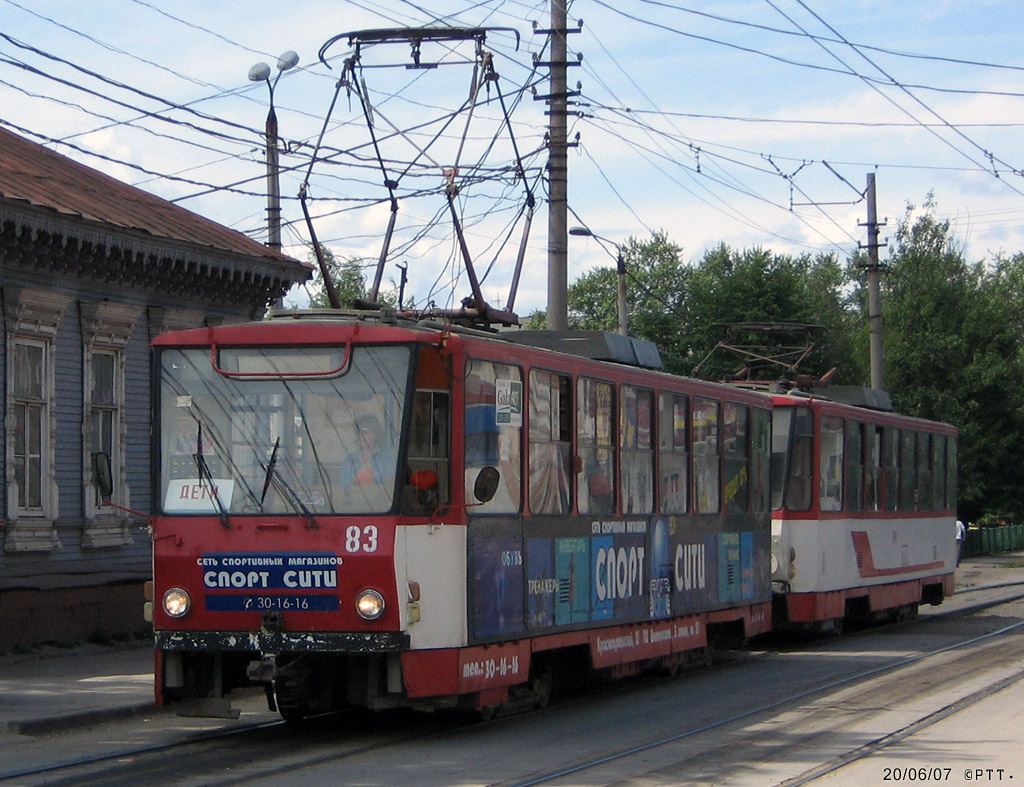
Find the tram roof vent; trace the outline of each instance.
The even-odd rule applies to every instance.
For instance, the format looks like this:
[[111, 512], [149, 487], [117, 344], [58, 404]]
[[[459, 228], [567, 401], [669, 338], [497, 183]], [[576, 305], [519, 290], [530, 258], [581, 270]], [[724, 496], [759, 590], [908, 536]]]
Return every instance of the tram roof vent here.
[[520, 330], [500, 332], [500, 336], [512, 342], [566, 353], [587, 358], [658, 370], [663, 366], [657, 346], [653, 342], [609, 332], [576, 330]]

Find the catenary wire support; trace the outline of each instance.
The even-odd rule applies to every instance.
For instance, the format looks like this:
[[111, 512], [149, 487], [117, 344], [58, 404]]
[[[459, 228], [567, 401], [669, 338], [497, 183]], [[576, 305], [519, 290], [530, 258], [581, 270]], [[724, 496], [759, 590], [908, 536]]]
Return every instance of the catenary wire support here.
[[[369, 297], [376, 302], [397, 218], [399, 181], [423, 157], [437, 166], [427, 151], [442, 135], [461, 112], [467, 111], [467, 117], [453, 165], [442, 168], [445, 178], [445, 193], [462, 256], [472, 289], [472, 297], [464, 302], [464, 311], [477, 319], [509, 325], [518, 324], [518, 318], [511, 310], [524, 257], [535, 202], [512, 131], [508, 110], [499, 88], [498, 94], [516, 158], [516, 172], [524, 181], [528, 211], [508, 307], [503, 311], [491, 308], [484, 300], [455, 203], [459, 192], [459, 167], [476, 105], [480, 99], [481, 87], [497, 85], [498, 77], [494, 69], [492, 54], [484, 49], [487, 32], [497, 31], [514, 33], [518, 51], [520, 34], [512, 28], [445, 28], [372, 29], [340, 34], [329, 39], [319, 50], [319, 59], [330, 68], [326, 53], [337, 41], [346, 40], [354, 51], [344, 62], [342, 72], [307, 175], [307, 182], [340, 91], [344, 86], [350, 96], [354, 93], [359, 101], [391, 205], [391, 211]], [[412, 63], [405, 67], [415, 69], [436, 68], [438, 64], [424, 61], [422, 47], [425, 42], [460, 42], [475, 41], [474, 66], [469, 97], [458, 112], [452, 114], [427, 146], [421, 148], [372, 106], [362, 73], [361, 54], [364, 47], [405, 41], [410, 45]], [[418, 151], [417, 157], [400, 174], [390, 175], [381, 152], [374, 117], [379, 117]], [[304, 196], [307, 190], [305, 182], [301, 193], [304, 213], [311, 224]], [[313, 241], [320, 260], [320, 250]], [[326, 266], [321, 262], [322, 273]]]

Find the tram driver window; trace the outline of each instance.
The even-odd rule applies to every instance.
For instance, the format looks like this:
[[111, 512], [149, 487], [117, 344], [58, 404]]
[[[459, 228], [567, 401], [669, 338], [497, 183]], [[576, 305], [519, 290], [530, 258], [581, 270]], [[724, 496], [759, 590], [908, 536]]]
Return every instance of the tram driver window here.
[[403, 508], [414, 513], [430, 513], [439, 506], [447, 502], [449, 442], [449, 395], [448, 391], [426, 390], [415, 390], [409, 437], [406, 475], [403, 494]]

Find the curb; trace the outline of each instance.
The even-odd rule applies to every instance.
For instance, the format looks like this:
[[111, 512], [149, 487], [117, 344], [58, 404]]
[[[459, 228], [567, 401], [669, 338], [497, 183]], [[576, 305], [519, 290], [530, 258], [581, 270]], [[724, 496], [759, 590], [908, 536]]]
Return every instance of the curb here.
[[37, 736], [79, 728], [101, 723], [120, 720], [159, 712], [159, 708], [152, 702], [113, 708], [101, 708], [29, 720], [0, 722], [0, 732], [15, 735]]

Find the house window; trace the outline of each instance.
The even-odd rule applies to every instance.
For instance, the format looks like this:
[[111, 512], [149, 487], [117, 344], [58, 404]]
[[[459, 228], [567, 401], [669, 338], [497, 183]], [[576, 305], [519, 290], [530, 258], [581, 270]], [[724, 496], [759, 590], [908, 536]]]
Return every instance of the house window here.
[[48, 440], [43, 436], [47, 434], [49, 403], [46, 395], [48, 378], [48, 345], [43, 341], [16, 340], [14, 344], [14, 363], [12, 379], [13, 397], [13, 460], [18, 510], [23, 513], [43, 514], [43, 469], [48, 457]]
[[[109, 457], [112, 467], [120, 467], [120, 404], [119, 353], [111, 351], [92, 351], [90, 359], [89, 415], [91, 426], [91, 453], [102, 453]], [[95, 489], [94, 505], [98, 508], [109, 508], [100, 497], [99, 490]], [[119, 478], [113, 478], [113, 487], [112, 498], [118, 498]]]
[[54, 524], [58, 514], [58, 492], [55, 461], [56, 421], [54, 368], [59, 326], [70, 299], [67, 295], [40, 289], [6, 285], [2, 290], [6, 356], [5, 373], [6, 384], [4, 405], [9, 416], [4, 423], [7, 494], [2, 546], [5, 552], [45, 551], [61, 546]]
[[[127, 399], [125, 388], [125, 352], [135, 325], [142, 311], [140, 307], [106, 301], [101, 302], [81, 301], [79, 307], [83, 345], [84, 380], [83, 389], [82, 444], [83, 448], [82, 471], [85, 505], [85, 523], [82, 536], [82, 548], [93, 548], [119, 546], [133, 543], [128, 527], [128, 514], [122, 507], [131, 507], [128, 471], [126, 411]], [[112, 491], [108, 499], [102, 497], [94, 476], [93, 455], [104, 453], [110, 459]]]

